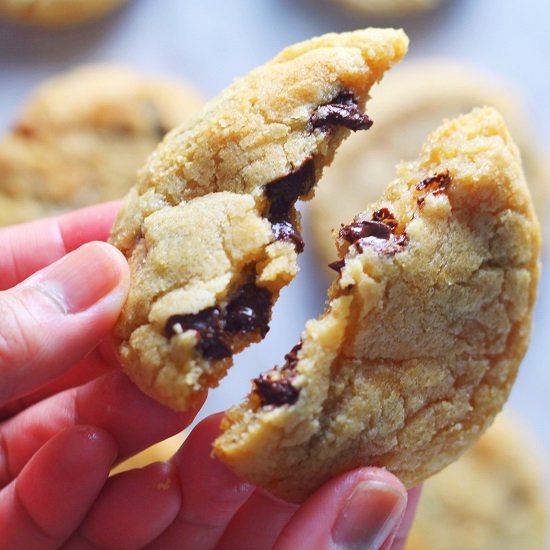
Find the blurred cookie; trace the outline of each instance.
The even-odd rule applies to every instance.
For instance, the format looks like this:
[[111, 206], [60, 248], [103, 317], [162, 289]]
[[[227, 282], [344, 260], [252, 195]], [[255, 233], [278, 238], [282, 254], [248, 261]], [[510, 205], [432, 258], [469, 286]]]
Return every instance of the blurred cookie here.
[[416, 162], [403, 163], [382, 197], [339, 231], [337, 260], [331, 265], [339, 274], [330, 288], [326, 310], [319, 319], [308, 322], [300, 343], [287, 355], [285, 364], [260, 375], [246, 401], [225, 415], [222, 434], [214, 443], [215, 452], [236, 474], [286, 500], [301, 502], [330, 478], [358, 466], [382, 466], [397, 475], [407, 487], [413, 487], [457, 459], [487, 428], [506, 400], [529, 341], [539, 271], [540, 233], [517, 150], [499, 113], [490, 107], [447, 121], [429, 136]]
[[126, 2], [128, 0], [0, 0], [0, 17], [5, 17], [24, 24], [48, 27], [64, 27], [99, 18]]
[[546, 550], [548, 542], [548, 507], [544, 492], [544, 480], [540, 465], [537, 461], [538, 450], [531, 439], [526, 436], [524, 426], [515, 419], [504, 415], [499, 416], [485, 435], [456, 462], [425, 482], [416, 515], [406, 546], [406, 550]]
[[401, 15], [413, 12], [422, 11], [433, 8], [440, 4], [443, 0], [334, 0], [349, 8], [371, 15], [387, 16], [394, 15]]
[[167, 131], [187, 120], [203, 105], [200, 96], [194, 91], [177, 82], [145, 76], [124, 67], [100, 64], [81, 67], [45, 82], [30, 97], [12, 130], [0, 140], [0, 225], [28, 220], [32, 218], [122, 197], [137, 179], [137, 171]]
[[316, 181], [350, 130], [366, 130], [371, 122], [362, 112], [370, 87], [407, 52], [408, 39], [401, 30], [372, 28], [346, 33], [324, 35], [287, 47], [273, 59], [232, 83], [205, 107], [199, 116], [168, 134], [141, 171], [139, 181], [128, 194], [112, 230], [110, 241], [127, 256], [132, 274], [129, 295], [113, 333], [121, 362], [128, 375], [144, 392], [174, 409], [186, 410], [207, 388], [216, 386], [231, 365], [233, 355], [264, 338], [269, 329], [272, 308], [282, 288], [292, 280], [298, 271], [297, 256], [303, 249], [300, 218], [294, 203], [311, 198]]
[[394, 177], [396, 163], [416, 158], [426, 135], [446, 118], [468, 112], [476, 106], [493, 105], [503, 116], [511, 134], [521, 153], [524, 171], [539, 218], [543, 221], [546, 213], [550, 187], [550, 173], [547, 160], [528, 122], [529, 118], [526, 108], [520, 97], [512, 92], [509, 86], [492, 79], [470, 67], [449, 60], [435, 59], [412, 62], [397, 68], [384, 78], [384, 85], [373, 88], [368, 106], [368, 113], [374, 123], [370, 130], [350, 137], [341, 147], [331, 167], [325, 171], [316, 191], [316, 198], [308, 207], [308, 220], [315, 249], [324, 265], [332, 261], [335, 251], [332, 232], [351, 219], [366, 204], [378, 199], [387, 185]]

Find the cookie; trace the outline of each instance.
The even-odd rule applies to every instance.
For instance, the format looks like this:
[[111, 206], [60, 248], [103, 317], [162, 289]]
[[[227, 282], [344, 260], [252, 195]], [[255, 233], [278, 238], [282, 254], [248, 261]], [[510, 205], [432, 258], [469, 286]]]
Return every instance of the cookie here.
[[369, 15], [382, 16], [389, 16], [402, 15], [410, 13], [423, 11], [434, 8], [440, 4], [442, 0], [335, 0], [340, 4], [346, 7]]
[[100, 18], [123, 4], [127, 0], [0, 0], [0, 17], [4, 17], [24, 24], [45, 27], [64, 27]]
[[498, 112], [486, 107], [447, 122], [431, 134], [416, 161], [402, 164], [380, 201], [371, 205], [338, 233], [339, 254], [332, 266], [339, 274], [330, 289], [327, 309], [319, 319], [308, 322], [300, 343], [286, 356], [284, 365], [258, 376], [245, 403], [229, 411], [222, 423], [223, 433], [215, 442], [215, 453], [238, 475], [284, 499], [298, 503], [334, 475], [365, 464], [389, 469], [410, 489], [452, 462], [484, 431], [505, 402], [528, 344], [539, 269], [540, 234], [518, 153]]
[[171, 132], [150, 157], [115, 222], [110, 241], [127, 256], [132, 274], [128, 298], [114, 332], [115, 345], [126, 372], [144, 392], [175, 409], [187, 409], [206, 388], [215, 386], [232, 363], [232, 355], [260, 339], [268, 332], [272, 306], [281, 290], [297, 273], [297, 255], [303, 248], [296, 200], [310, 198], [324, 165], [331, 161], [336, 148], [351, 130], [368, 129], [372, 121], [361, 111], [371, 85], [407, 51], [407, 38], [401, 30], [369, 29], [355, 32], [322, 36], [287, 48], [268, 63], [236, 81], [210, 103], [194, 121]]
[[537, 447], [525, 434], [525, 427], [513, 417], [499, 415], [486, 434], [455, 463], [424, 483], [421, 496], [412, 527], [406, 545], [406, 550], [535, 550], [544, 550], [548, 543], [548, 505], [544, 493], [544, 479], [538, 457]]
[[369, 112], [375, 123], [369, 132], [351, 136], [339, 150], [334, 162], [324, 174], [316, 193], [316, 200], [309, 205], [307, 222], [312, 234], [312, 243], [322, 263], [326, 266], [334, 256], [334, 242], [331, 233], [352, 218], [363, 205], [379, 199], [389, 181], [393, 178], [396, 163], [415, 158], [427, 134], [447, 117], [454, 117], [478, 107], [491, 104], [503, 115], [512, 136], [520, 150], [526, 177], [539, 219], [544, 220], [549, 199], [550, 173], [547, 154], [543, 152], [529, 123], [528, 111], [520, 95], [513, 92], [509, 84], [495, 80], [470, 66], [457, 63], [449, 59], [428, 59], [405, 64], [389, 74], [381, 87], [374, 87], [369, 105]]
[[[120, 66], [99, 64], [81, 67], [47, 81], [38, 88], [27, 102], [13, 128], [0, 142], [0, 224], [13, 223], [117, 198], [121, 198], [136, 181], [137, 171], [167, 131], [187, 120], [199, 110], [203, 102], [197, 93], [182, 84], [158, 78], [150, 78]], [[14, 208], [5, 208], [3, 204], [11, 204]]]

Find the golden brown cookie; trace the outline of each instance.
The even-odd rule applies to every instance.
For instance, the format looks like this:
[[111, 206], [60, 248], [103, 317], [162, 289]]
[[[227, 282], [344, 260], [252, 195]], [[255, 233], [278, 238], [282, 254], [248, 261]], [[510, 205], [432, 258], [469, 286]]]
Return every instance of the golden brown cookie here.
[[300, 343], [287, 355], [285, 364], [258, 377], [245, 403], [229, 412], [222, 423], [223, 433], [215, 442], [215, 453], [238, 475], [287, 500], [299, 502], [334, 475], [362, 465], [386, 467], [411, 488], [452, 462], [486, 429], [507, 398], [529, 341], [539, 268], [540, 234], [518, 153], [501, 117], [493, 108], [484, 108], [450, 121], [431, 134], [416, 161], [399, 165], [398, 174], [381, 198], [339, 231], [337, 258], [332, 267], [339, 273], [330, 289], [327, 309], [319, 319], [308, 322]]
[[4, 17], [24, 24], [45, 27], [64, 27], [100, 18], [123, 4], [127, 0], [0, 0], [0, 17]]
[[138, 169], [167, 131], [190, 118], [201, 108], [202, 101], [198, 94], [182, 84], [159, 78], [147, 77], [122, 66], [100, 64], [81, 67], [46, 81], [33, 94], [27, 102], [12, 130], [0, 140], [0, 225], [24, 221], [37, 217], [116, 198], [121, 198], [136, 181]]
[[128, 257], [132, 276], [128, 298], [113, 334], [124, 369], [144, 392], [175, 409], [187, 409], [207, 387], [215, 386], [232, 363], [232, 355], [264, 337], [268, 330], [272, 307], [282, 287], [290, 282], [297, 272], [297, 256], [303, 247], [295, 201], [312, 197], [313, 188], [324, 166], [332, 160], [335, 149], [351, 130], [367, 129], [372, 122], [361, 110], [370, 88], [406, 51], [408, 42], [403, 32], [391, 29], [369, 29], [355, 32], [322, 36], [287, 48], [268, 63], [236, 81], [207, 106], [196, 120], [171, 132], [150, 157], [137, 184], [129, 194], [112, 231], [111, 241]]
[[400, 15], [432, 9], [441, 4], [442, 0], [334, 0], [344, 6], [369, 15], [382, 16], [393, 16]]
[[406, 544], [406, 550], [545, 550], [548, 546], [548, 505], [544, 492], [544, 480], [541, 467], [542, 462], [538, 460], [539, 450], [531, 439], [525, 435], [525, 426], [515, 418], [505, 414], [498, 416], [494, 424], [459, 460], [425, 482], [413, 525]]
[[548, 204], [550, 185], [550, 172], [547, 152], [544, 152], [529, 122], [529, 114], [521, 95], [514, 92], [508, 83], [495, 80], [471, 66], [460, 64], [453, 60], [436, 58], [410, 62], [398, 67], [384, 78], [383, 86], [375, 86], [371, 92], [372, 98], [369, 102], [369, 114], [375, 123], [369, 132], [353, 135], [343, 144], [330, 168], [326, 170], [316, 192], [316, 200], [309, 204], [307, 221], [311, 231], [315, 251], [325, 266], [333, 259], [335, 247], [331, 233], [354, 216], [363, 205], [379, 199], [388, 183], [394, 176], [396, 163], [414, 159], [427, 134], [446, 118], [455, 116], [485, 105], [493, 105], [503, 116], [511, 134], [521, 153], [525, 174], [539, 219], [544, 220]]

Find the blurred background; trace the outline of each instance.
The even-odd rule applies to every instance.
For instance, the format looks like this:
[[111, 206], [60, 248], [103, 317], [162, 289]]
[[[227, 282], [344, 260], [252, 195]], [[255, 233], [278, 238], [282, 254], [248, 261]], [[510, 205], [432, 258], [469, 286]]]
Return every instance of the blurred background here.
[[[110, 61], [130, 67], [146, 75], [175, 78], [191, 86], [206, 98], [212, 97], [237, 77], [269, 59], [285, 46], [325, 32], [350, 30], [367, 26], [391, 26], [404, 28], [411, 40], [409, 53], [403, 64], [435, 56], [466, 63], [499, 80], [503, 93], [508, 85], [519, 92], [526, 111], [525, 120], [543, 160], [550, 160], [550, 80], [547, 64], [550, 54], [548, 31], [550, 27], [550, 3], [537, 0], [517, 2], [497, 0], [445, 0], [434, 9], [403, 15], [374, 15], [352, 10], [328, 0], [197, 0], [129, 0], [125, 5], [100, 19], [62, 28], [33, 27], [0, 20], [0, 135], [8, 132], [16, 125], [24, 103], [34, 89], [47, 79], [83, 64]], [[270, 332], [263, 343], [253, 346], [237, 357], [235, 366], [219, 388], [211, 392], [202, 416], [238, 403], [250, 387], [250, 381], [257, 373], [283, 361], [283, 356], [297, 341], [306, 321], [322, 312], [329, 281], [313, 246], [307, 246], [301, 260], [301, 271], [296, 281], [283, 292], [275, 310]], [[506, 409], [517, 417], [535, 442], [536, 453], [544, 464], [548, 484], [550, 448], [550, 273], [544, 266], [548, 257], [548, 224], [542, 219], [545, 234], [542, 277], [531, 347], [523, 363]], [[307, 208], [303, 208], [306, 243], [311, 243]], [[407, 89], [402, 89], [403, 102], [407, 102]], [[0, 195], [3, 176], [0, 172]], [[550, 180], [542, 184], [550, 187]]]

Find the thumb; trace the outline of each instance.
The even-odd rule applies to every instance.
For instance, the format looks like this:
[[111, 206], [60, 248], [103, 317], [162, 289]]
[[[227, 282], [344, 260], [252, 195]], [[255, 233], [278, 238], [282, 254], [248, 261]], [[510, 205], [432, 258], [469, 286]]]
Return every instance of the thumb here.
[[104, 242], [92, 242], [84, 245], [43, 269], [11, 289], [0, 293], [0, 404], [25, 394], [60, 374], [88, 353], [114, 325], [127, 294], [129, 282], [129, 270], [126, 260], [116, 248]]

